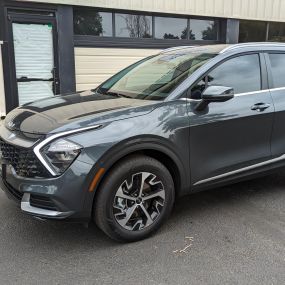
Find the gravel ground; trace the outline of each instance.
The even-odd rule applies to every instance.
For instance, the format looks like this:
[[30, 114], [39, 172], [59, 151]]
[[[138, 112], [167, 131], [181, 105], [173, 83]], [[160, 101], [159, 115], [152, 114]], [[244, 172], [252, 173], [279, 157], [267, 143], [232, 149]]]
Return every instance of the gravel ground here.
[[281, 284], [285, 283], [285, 171], [263, 178], [188, 196], [179, 200], [169, 221], [155, 236], [140, 242], [129, 244], [119, 244], [110, 240], [94, 226], [87, 228], [77, 224], [51, 223], [40, 222], [22, 214], [18, 208], [0, 191], [0, 284], [125, 284]]

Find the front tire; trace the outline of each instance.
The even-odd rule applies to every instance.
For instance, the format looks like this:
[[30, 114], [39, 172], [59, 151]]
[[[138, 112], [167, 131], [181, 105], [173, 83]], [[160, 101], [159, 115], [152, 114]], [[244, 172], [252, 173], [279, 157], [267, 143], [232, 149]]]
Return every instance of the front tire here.
[[94, 204], [94, 220], [98, 227], [110, 237], [115, 240], [123, 242], [131, 242], [140, 240], [146, 238], [158, 230], [163, 223], [169, 216], [173, 207], [175, 196], [174, 183], [171, 175], [167, 168], [161, 163], [155, 159], [147, 156], [139, 155], [135, 155], [124, 159], [115, 165], [106, 176], [101, 185]]

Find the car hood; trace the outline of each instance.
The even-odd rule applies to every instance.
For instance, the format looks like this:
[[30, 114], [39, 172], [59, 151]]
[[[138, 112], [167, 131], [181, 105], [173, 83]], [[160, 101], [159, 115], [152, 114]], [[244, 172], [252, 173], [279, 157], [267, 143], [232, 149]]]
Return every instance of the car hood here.
[[156, 101], [132, 99], [111, 96], [95, 93], [91, 91], [82, 92], [70, 95], [57, 96], [37, 101], [17, 108], [8, 114], [5, 120], [5, 126], [10, 130], [15, 131], [19, 131], [32, 134], [43, 134], [54, 133], [87, 127], [136, 116], [141, 116], [153, 110], [159, 103]]

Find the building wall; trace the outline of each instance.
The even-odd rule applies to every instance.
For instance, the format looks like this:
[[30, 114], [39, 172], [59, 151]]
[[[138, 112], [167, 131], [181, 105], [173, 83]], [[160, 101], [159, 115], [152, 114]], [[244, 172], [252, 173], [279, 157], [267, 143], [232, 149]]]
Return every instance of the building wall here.
[[2, 43], [0, 40], [0, 118], [6, 114], [5, 101], [4, 83], [3, 74], [2, 57], [2, 50], [1, 45], [2, 47]]
[[27, 0], [31, 2], [58, 3], [65, 4], [85, 6], [91, 6], [105, 8], [111, 8], [132, 10], [179, 14], [184, 14], [204, 16], [209, 16], [230, 18], [273, 21], [281, 21], [285, 22], [285, 0], [83, 0], [33, 0]]
[[133, 63], [142, 59], [147, 56], [155, 54], [161, 50], [153, 49], [131, 49], [109, 48], [79, 48], [75, 48], [75, 55], [76, 77], [76, 87], [77, 91], [80, 91], [94, 88], [102, 82], [110, 77], [117, 72]]

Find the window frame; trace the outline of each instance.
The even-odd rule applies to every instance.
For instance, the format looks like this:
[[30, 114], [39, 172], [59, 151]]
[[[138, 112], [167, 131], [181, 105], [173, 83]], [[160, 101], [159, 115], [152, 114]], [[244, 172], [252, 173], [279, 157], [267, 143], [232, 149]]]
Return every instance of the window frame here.
[[243, 52], [229, 56], [225, 58], [224, 58], [210, 68], [200, 76], [199, 77], [187, 90], [187, 98], [195, 101], [199, 101], [202, 99], [192, 99], [191, 96], [191, 91], [193, 87], [197, 84], [205, 77], [209, 75], [209, 73], [227, 61], [241, 56], [250, 55], [258, 55], [260, 68], [260, 90], [239, 93], [235, 93], [234, 96], [237, 96], [255, 93], [262, 92], [269, 89], [269, 84], [267, 66], [266, 60], [264, 52], [256, 51], [252, 51], [250, 52]]
[[[112, 13], [112, 25], [113, 31], [112, 36], [104, 37], [105, 36], [82, 35], [78, 35], [74, 34], [74, 43], [75, 47], [100, 47], [143, 48], [147, 48], [160, 49], [167, 48], [175, 46], [188, 45], [198, 45], [217, 44], [221, 43], [225, 41], [222, 37], [222, 30], [225, 27], [226, 23], [225, 19], [214, 17], [195, 16], [180, 14], [159, 13], [155, 13], [142, 11], [137, 11], [117, 9], [109, 9], [97, 7], [80, 7], [82, 9], [88, 9], [88, 8], [97, 10], [99, 12], [105, 12]], [[116, 27], [115, 18], [116, 13], [119, 14], [126, 14], [137, 15], [152, 16], [152, 38], [138, 38], [120, 37], [116, 37], [115, 32]], [[187, 23], [187, 39], [155, 39], [155, 17], [162, 17], [179, 18], [186, 19]], [[207, 20], [211, 20], [216, 22], [217, 28], [217, 40], [189, 40], [190, 23], [190, 19]], [[79, 7], [73, 6], [73, 12], [77, 8]]]

